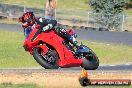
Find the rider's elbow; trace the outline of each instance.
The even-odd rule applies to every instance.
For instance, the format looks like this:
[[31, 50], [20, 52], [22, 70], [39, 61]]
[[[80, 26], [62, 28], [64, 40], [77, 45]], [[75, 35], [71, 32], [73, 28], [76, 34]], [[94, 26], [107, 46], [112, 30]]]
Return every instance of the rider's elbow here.
[[52, 23], [53, 27], [57, 25], [57, 21], [56, 20], [52, 20]]

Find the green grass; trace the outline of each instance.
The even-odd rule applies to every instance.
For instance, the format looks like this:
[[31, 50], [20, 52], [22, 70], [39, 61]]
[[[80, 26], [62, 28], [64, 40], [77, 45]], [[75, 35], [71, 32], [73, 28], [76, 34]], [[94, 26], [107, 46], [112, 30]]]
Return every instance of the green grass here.
[[87, 86], [89, 87], [85, 87], [88, 88], [132, 88], [132, 86]]
[[18, 84], [6, 83], [2, 83], [1, 85], [0, 83], [0, 88], [42, 88], [34, 84]]
[[[0, 88], [43, 88], [41, 87], [40, 87], [34, 84], [18, 84], [6, 83], [2, 83], [1, 85], [0, 83]], [[85, 88], [118, 88], [116, 87], [121, 88], [132, 88], [132, 86], [89, 86]], [[70, 87], [66, 87], [66, 86], [65, 84], [65, 88], [68, 88]], [[80, 86], [79, 88], [81, 88]], [[59, 87], [58, 86], [58, 88], [59, 88]], [[62, 86], [62, 88], [63, 88], [63, 87]]]
[[131, 59], [132, 55], [132, 46], [119, 45], [113, 44], [109, 44], [101, 43], [91, 42], [85, 41], [84, 44], [88, 46], [96, 53], [100, 60], [100, 64], [107, 64], [105, 65], [110, 64], [108, 65], [113, 64], [121, 64], [132, 63], [132, 57]]
[[[23, 33], [9, 32], [4, 31], [0, 31], [0, 68], [13, 68], [30, 67], [40, 67], [40, 66], [28, 52], [24, 51], [23, 47], [24, 37]], [[109, 45], [97, 43], [95, 43], [84, 41], [84, 44], [88, 46], [92, 49], [94, 50], [94, 51], [98, 56], [100, 60], [100, 63], [103, 64], [121, 64], [132, 63], [132, 58], [131, 60], [132, 54], [132, 46], [116, 45]]]
[[[86, 4], [87, 0], [58, 0], [58, 4], [57, 8], [66, 9], [80, 9], [87, 10], [88, 9], [88, 5], [87, 2]], [[46, 3], [47, 0], [0, 0], [1, 3], [14, 4], [15, 4], [19, 5], [24, 6], [24, 5], [28, 7], [32, 7], [39, 8], [43, 9], [45, 7]]]
[[7, 19], [2, 19], [1, 18], [0, 23], [9, 24], [20, 24], [20, 22], [19, 21], [10, 19], [11, 20]]
[[33, 58], [29, 53], [25, 52], [22, 46], [23, 46], [24, 37], [22, 33], [16, 33], [10, 32], [0, 31], [0, 68], [16, 67], [16, 68], [23, 67], [35, 67], [39, 66]]
[[[91, 9], [90, 5], [88, 4], [88, 0], [58, 0], [57, 6], [57, 10], [60, 9], [65, 10], [69, 10], [70, 9], [78, 11], [79, 10], [85, 10], [86, 11]], [[46, 2], [48, 0], [0, 0], [0, 3], [13, 4], [22, 6], [31, 7], [43, 9], [45, 8]], [[129, 14], [127, 15], [132, 15], [132, 9], [128, 9], [130, 10], [126, 10], [126, 12]]]
[[128, 9], [130, 10], [125, 10], [125, 14], [126, 12], [128, 16], [132, 16], [132, 9]]

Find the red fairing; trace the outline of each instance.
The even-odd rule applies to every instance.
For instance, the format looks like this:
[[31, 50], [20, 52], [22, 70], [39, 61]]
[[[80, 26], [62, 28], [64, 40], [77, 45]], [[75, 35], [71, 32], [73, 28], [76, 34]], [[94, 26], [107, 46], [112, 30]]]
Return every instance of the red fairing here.
[[[64, 68], [65, 67], [75, 67], [79, 66], [78, 67], [83, 63], [82, 59], [78, 59], [74, 57], [72, 51], [70, 50], [63, 44], [64, 40], [64, 39], [55, 33], [54, 29], [49, 31], [43, 32], [42, 32], [38, 35], [34, 41], [31, 41], [31, 40], [37, 31], [38, 31], [39, 25], [35, 25], [33, 28], [33, 29], [29, 35], [29, 37], [25, 40], [24, 45], [25, 47], [26, 45], [26, 50], [32, 54], [33, 52], [33, 48], [36, 47], [41, 47], [41, 50], [42, 48], [44, 52], [45, 50], [45, 54], [47, 52], [48, 48], [45, 46], [43, 46], [39, 44], [40, 42], [40, 41], [51, 46], [57, 51], [59, 58], [59, 66]], [[73, 34], [73, 31], [71, 30], [67, 31], [71, 34]]]

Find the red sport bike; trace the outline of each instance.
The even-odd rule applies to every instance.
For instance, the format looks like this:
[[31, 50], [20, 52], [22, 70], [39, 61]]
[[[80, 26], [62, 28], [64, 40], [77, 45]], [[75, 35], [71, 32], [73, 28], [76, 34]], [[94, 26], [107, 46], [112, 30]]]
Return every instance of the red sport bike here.
[[[49, 30], [45, 31], [43, 31], [43, 29], [38, 27], [34, 27], [29, 35], [29, 37], [25, 40], [24, 45], [24, 49], [29, 52], [40, 65], [46, 69], [58, 69], [59, 67], [63, 68], [74, 67], [82, 67], [86, 70], [94, 70], [98, 68], [99, 64], [99, 60], [95, 53], [88, 47], [82, 44], [77, 48], [67, 40], [61, 37], [56, 33], [54, 29]], [[68, 29], [67, 31], [70, 35], [75, 36], [75, 34], [72, 29]]]

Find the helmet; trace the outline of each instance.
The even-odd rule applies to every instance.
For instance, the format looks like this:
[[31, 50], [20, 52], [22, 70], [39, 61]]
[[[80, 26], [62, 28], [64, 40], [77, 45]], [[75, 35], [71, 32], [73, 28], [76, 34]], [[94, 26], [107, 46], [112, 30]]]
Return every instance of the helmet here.
[[27, 22], [28, 24], [28, 26], [32, 26], [35, 22], [35, 14], [34, 16], [33, 12], [27, 11], [29, 12], [25, 12], [19, 19], [20, 22], [25, 23]]

